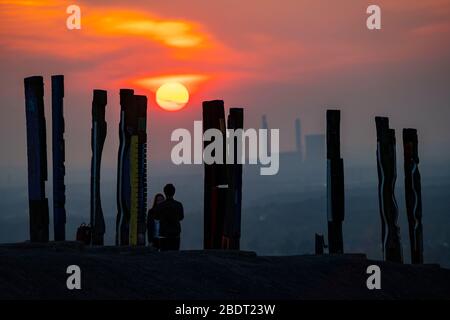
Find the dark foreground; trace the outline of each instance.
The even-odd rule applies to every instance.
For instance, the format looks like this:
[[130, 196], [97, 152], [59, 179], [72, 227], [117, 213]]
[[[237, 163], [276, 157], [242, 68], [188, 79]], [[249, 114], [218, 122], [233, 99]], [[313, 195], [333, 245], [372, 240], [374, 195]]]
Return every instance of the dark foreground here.
[[[250, 252], [192, 251], [157, 253], [148, 248], [117, 248], [113, 247], [89, 248], [74, 242], [44, 245], [18, 244], [0, 246], [0, 299], [272, 299], [450, 299], [450, 270], [434, 265], [410, 266], [367, 260], [364, 255], [259, 257]], [[381, 290], [368, 290], [366, 286], [366, 269], [371, 263], [381, 267]], [[66, 286], [67, 277], [66, 270], [69, 265], [78, 265], [81, 269], [81, 290], [68, 290]]]

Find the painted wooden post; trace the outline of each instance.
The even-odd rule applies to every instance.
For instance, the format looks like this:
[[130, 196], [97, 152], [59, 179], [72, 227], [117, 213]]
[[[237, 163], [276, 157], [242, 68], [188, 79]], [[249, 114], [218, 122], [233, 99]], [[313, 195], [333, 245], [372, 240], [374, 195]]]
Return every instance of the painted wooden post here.
[[135, 110], [129, 115], [133, 118], [131, 126], [130, 164], [130, 184], [131, 188], [130, 203], [130, 223], [129, 244], [134, 246], [138, 245], [143, 246], [145, 245], [147, 196], [147, 134], [146, 130], [147, 110], [147, 100], [146, 96], [135, 95]]
[[102, 152], [107, 134], [107, 124], [105, 120], [105, 110], [107, 103], [107, 91], [101, 90], [93, 90], [92, 113], [91, 146], [92, 153], [91, 164], [91, 179], [90, 202], [90, 222], [92, 229], [92, 245], [104, 245], [105, 224], [101, 201], [101, 195], [100, 188]]
[[403, 129], [404, 164], [405, 182], [405, 195], [407, 215], [411, 250], [411, 262], [414, 264], [423, 264], [423, 238], [422, 215], [421, 179], [419, 170], [418, 141], [417, 130], [408, 128], [409, 129]]
[[389, 119], [385, 117], [376, 117], [377, 141], [377, 159], [378, 181], [379, 206], [382, 223], [382, 237], [383, 255], [385, 260], [395, 262], [402, 263], [403, 259], [400, 235], [400, 229], [398, 225], [398, 208], [395, 196], [395, 185], [397, 176], [396, 167], [396, 149], [395, 130], [389, 128]]
[[65, 144], [64, 137], [65, 125], [63, 113], [64, 83], [64, 75], [55, 75], [51, 77], [52, 85], [52, 149], [53, 171], [53, 213], [54, 235], [55, 241], [65, 241], [65, 235], [66, 214], [65, 205], [66, 199], [65, 192], [65, 185], [64, 181], [65, 177]]
[[295, 131], [296, 147], [296, 151], [298, 155], [298, 157], [301, 163], [303, 160], [303, 152], [302, 135], [302, 131], [301, 122], [299, 118], [298, 117], [295, 121]]
[[25, 100], [27, 135], [28, 176], [29, 213], [30, 221], [30, 242], [48, 242], [49, 238], [49, 217], [48, 200], [45, 195], [45, 181], [47, 181], [47, 156], [46, 133], [46, 126], [43, 97], [44, 95], [44, 85], [42, 76], [32, 76], [24, 79], [25, 93]]
[[340, 110], [327, 110], [327, 195], [328, 234], [329, 250], [330, 254], [341, 254], [344, 252], [343, 247], [343, 243], [342, 224], [344, 220], [345, 214], [344, 183], [344, 177], [343, 160], [340, 155]]
[[[242, 143], [243, 143], [242, 139], [238, 139], [238, 135], [233, 138], [233, 163], [227, 165], [228, 188], [226, 210], [222, 246], [223, 249], [240, 250], [241, 220], [242, 194], [242, 179], [243, 167], [242, 163], [238, 163], [238, 157], [242, 152], [243, 148]], [[228, 129], [238, 130], [243, 129], [244, 111], [242, 108], [231, 108], [228, 117]]]
[[[204, 163], [204, 249], [220, 249], [222, 246], [222, 240], [224, 225], [224, 219], [226, 207], [226, 201], [228, 189], [226, 172], [225, 155], [226, 146], [224, 142], [223, 147], [223, 155], [222, 164], [215, 163], [213, 164]], [[207, 101], [203, 102], [203, 132], [209, 129], [216, 129], [220, 131], [222, 135], [222, 141], [226, 141], [226, 128], [224, 108], [224, 102], [221, 100], [216, 100], [212, 101]], [[204, 141], [204, 150], [212, 142], [210, 141]]]
[[130, 181], [130, 158], [131, 138], [130, 129], [133, 118], [129, 115], [133, 112], [135, 103], [134, 91], [130, 89], [120, 89], [120, 107], [119, 140], [118, 162], [117, 179], [117, 206], [116, 229], [116, 245], [128, 245], [129, 241], [130, 201], [131, 188]]

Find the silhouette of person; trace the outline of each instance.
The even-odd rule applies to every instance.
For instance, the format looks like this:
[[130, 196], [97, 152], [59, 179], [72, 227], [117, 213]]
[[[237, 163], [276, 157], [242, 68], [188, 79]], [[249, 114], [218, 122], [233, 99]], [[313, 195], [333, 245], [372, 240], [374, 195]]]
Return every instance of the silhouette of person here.
[[152, 209], [151, 217], [159, 222], [159, 243], [161, 251], [174, 250], [179, 250], [180, 246], [180, 238], [181, 228], [180, 221], [184, 219], [184, 213], [182, 204], [174, 199], [175, 187], [171, 184], [167, 184], [164, 188], [164, 193], [167, 199], [156, 205], [156, 207]]
[[165, 199], [164, 195], [160, 193], [157, 193], [154, 198], [152, 208], [149, 209], [147, 219], [147, 232], [149, 245], [151, 243], [155, 248], [159, 249], [159, 221], [156, 221], [153, 217], [154, 213], [153, 212], [158, 204], [162, 203]]

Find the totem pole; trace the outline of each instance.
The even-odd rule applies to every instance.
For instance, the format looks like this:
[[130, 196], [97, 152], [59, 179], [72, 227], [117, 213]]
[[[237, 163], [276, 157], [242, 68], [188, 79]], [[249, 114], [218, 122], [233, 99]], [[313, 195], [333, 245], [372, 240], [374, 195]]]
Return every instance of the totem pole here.
[[134, 110], [130, 110], [129, 114], [131, 127], [130, 128], [131, 135], [130, 146], [130, 189], [131, 187], [130, 200], [129, 244], [135, 246], [139, 245], [143, 246], [145, 245], [147, 196], [147, 135], [146, 130], [147, 108], [147, 97], [134, 95], [135, 99]]
[[145, 238], [146, 228], [145, 223], [147, 195], [147, 136], [146, 129], [147, 107], [147, 97], [134, 95], [134, 91], [129, 89], [120, 89], [120, 96], [121, 111], [120, 122], [120, 138], [118, 162], [117, 199], [118, 210], [116, 222], [116, 245], [145, 245]]
[[328, 236], [329, 254], [343, 254], [343, 243], [342, 224], [344, 220], [345, 212], [344, 187], [344, 177], [343, 160], [340, 155], [340, 110], [327, 110], [326, 116], [327, 118], [327, 201], [328, 228]]
[[43, 96], [44, 90], [43, 78], [40, 76], [32, 76], [24, 79], [26, 108], [27, 144], [28, 166], [28, 184], [29, 206], [30, 228], [30, 242], [48, 242], [49, 238], [49, 217], [48, 200], [45, 196], [45, 182], [47, 179], [47, 164], [46, 127]]
[[295, 135], [296, 147], [296, 151], [300, 160], [301, 163], [303, 160], [303, 156], [302, 137], [301, 122], [299, 118], [298, 117], [295, 121]]
[[[243, 166], [241, 162], [240, 156], [243, 150], [242, 145], [244, 141], [238, 141], [238, 137], [235, 135], [233, 139], [233, 162], [227, 165], [228, 188], [224, 227], [222, 243], [222, 248], [225, 249], [239, 250], [240, 246], [241, 222], [242, 190], [242, 180]], [[228, 129], [236, 130], [243, 129], [243, 115], [244, 113], [242, 108], [230, 108], [228, 119]]]
[[385, 260], [395, 262], [402, 263], [403, 261], [400, 234], [400, 229], [398, 226], [398, 208], [395, 196], [395, 185], [397, 176], [396, 167], [396, 149], [395, 130], [389, 128], [389, 119], [385, 117], [376, 117], [377, 141], [377, 161], [378, 183], [379, 206], [382, 223], [382, 237], [383, 255]]
[[[222, 241], [224, 226], [224, 221], [228, 189], [227, 181], [226, 164], [224, 163], [225, 157], [226, 144], [223, 142], [222, 163], [215, 163], [209, 164], [205, 162], [204, 167], [204, 249], [220, 249], [222, 246]], [[203, 102], [203, 133], [210, 129], [216, 129], [220, 131], [222, 137], [222, 141], [226, 141], [226, 127], [224, 111], [224, 102], [220, 100], [208, 101]], [[205, 154], [208, 147], [215, 141], [204, 141], [204, 148]]]
[[417, 130], [415, 129], [403, 129], [404, 164], [405, 182], [405, 192], [406, 206], [409, 229], [409, 233], [411, 249], [411, 262], [414, 264], [423, 264], [423, 239], [422, 216], [421, 180], [419, 169], [418, 143]]
[[105, 120], [105, 110], [107, 103], [107, 91], [101, 90], [93, 90], [92, 113], [91, 145], [92, 155], [91, 161], [90, 204], [90, 222], [92, 229], [92, 245], [104, 245], [105, 223], [101, 203], [100, 181], [102, 152], [107, 134], [107, 124]]
[[129, 239], [130, 203], [130, 195], [131, 191], [130, 180], [130, 149], [131, 137], [129, 128], [131, 127], [131, 121], [130, 113], [134, 108], [135, 102], [134, 91], [130, 89], [120, 89], [120, 107], [119, 140], [118, 162], [117, 179], [117, 208], [118, 208], [116, 220], [116, 245], [129, 245]]
[[65, 185], [64, 181], [65, 173], [65, 144], [64, 137], [65, 125], [63, 113], [64, 83], [64, 75], [56, 75], [51, 77], [52, 85], [52, 139], [53, 173], [53, 213], [54, 235], [55, 241], [65, 241], [65, 235], [66, 213], [65, 206]]

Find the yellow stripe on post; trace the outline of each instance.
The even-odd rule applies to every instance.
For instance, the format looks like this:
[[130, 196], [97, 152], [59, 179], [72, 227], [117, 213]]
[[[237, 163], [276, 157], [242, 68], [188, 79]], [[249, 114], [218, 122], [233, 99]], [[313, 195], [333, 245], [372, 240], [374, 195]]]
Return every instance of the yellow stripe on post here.
[[138, 162], [138, 136], [134, 134], [131, 138], [130, 155], [130, 176], [131, 196], [130, 211], [129, 242], [131, 246], [137, 246], [138, 222], [138, 188], [139, 183]]

